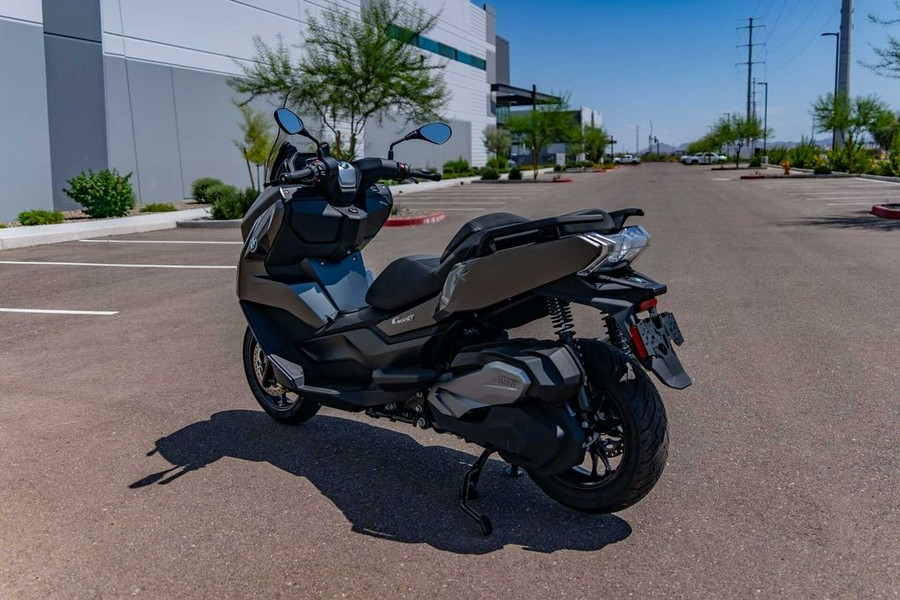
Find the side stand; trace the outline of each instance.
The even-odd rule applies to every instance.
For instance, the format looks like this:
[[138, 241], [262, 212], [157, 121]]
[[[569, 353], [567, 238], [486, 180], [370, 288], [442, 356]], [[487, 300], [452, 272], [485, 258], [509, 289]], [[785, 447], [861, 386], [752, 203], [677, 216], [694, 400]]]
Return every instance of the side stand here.
[[480, 514], [468, 505], [468, 501], [479, 498], [476, 489], [479, 478], [488, 458], [494, 453], [494, 450], [486, 449], [475, 463], [467, 472], [464, 477], [462, 487], [460, 491], [460, 504], [462, 508], [468, 515], [479, 523], [482, 535], [487, 536], [491, 534], [492, 530], [492, 524], [488, 516]]

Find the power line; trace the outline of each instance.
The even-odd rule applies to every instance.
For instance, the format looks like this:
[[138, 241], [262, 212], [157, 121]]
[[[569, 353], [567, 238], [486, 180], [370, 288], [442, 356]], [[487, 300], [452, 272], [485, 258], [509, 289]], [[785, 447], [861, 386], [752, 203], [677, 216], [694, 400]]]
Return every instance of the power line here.
[[790, 64], [800, 56], [820, 35], [821, 30], [827, 25], [840, 10], [839, 6], [822, 24], [816, 31], [807, 43], [795, 54], [787, 61], [772, 69], [773, 72], [781, 69]]
[[800, 23], [785, 39], [783, 42], [772, 49], [773, 53], [776, 52], [793, 40], [795, 35], [800, 32], [804, 25], [807, 23], [823, 0], [817, 0], [817, 1], [812, 10], [808, 11], [805, 18]]
[[777, 27], [784, 12], [787, 2], [787, 0], [782, 0], [781, 7], [773, 23], [771, 28], [767, 31], [767, 38], [773, 34]]

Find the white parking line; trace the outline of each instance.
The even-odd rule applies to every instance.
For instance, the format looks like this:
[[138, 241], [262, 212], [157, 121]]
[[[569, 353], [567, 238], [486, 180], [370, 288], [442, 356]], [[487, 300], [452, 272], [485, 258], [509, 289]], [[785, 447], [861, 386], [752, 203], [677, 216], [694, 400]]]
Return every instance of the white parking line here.
[[469, 208], [451, 207], [436, 206], [435, 209], [439, 211], [484, 211], [486, 208], [481, 208], [473, 207]]
[[883, 201], [896, 200], [896, 197], [892, 198], [881, 195], [877, 196], [856, 195], [854, 196], [833, 196], [829, 197], [807, 198], [806, 199], [818, 201], [841, 200], [858, 200]]
[[434, 201], [404, 202], [404, 205], [420, 204], [423, 205], [502, 205], [507, 204], [504, 202], [495, 201], [489, 202], [461, 201], [453, 201], [447, 202], [434, 200]]
[[118, 240], [96, 239], [83, 239], [77, 241], [87, 243], [125, 243], [130, 244], [134, 243], [141, 244], [223, 244], [228, 245], [233, 244], [242, 245], [244, 242], [236, 241], [197, 241], [175, 240]]
[[111, 316], [119, 314], [119, 311], [99, 311], [77, 310], [34, 309], [6, 308], [0, 308], [0, 312], [13, 313], [46, 314], [77, 315], [102, 316]]
[[236, 269], [236, 266], [193, 265], [138, 264], [97, 263], [64, 262], [48, 261], [14, 261], [0, 260], [0, 264], [15, 265], [39, 265], [62, 266], [108, 267], [135, 268], [152, 268], [175, 269]]

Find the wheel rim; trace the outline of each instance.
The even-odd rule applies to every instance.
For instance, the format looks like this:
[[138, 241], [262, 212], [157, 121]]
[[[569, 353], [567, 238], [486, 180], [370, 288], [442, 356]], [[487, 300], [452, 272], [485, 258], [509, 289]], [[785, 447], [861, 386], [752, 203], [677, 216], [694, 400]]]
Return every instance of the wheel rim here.
[[281, 385], [276, 382], [271, 364], [267, 357], [254, 338], [251, 344], [250, 352], [253, 374], [258, 387], [259, 398], [275, 411], [288, 411], [295, 407], [300, 401], [299, 395], [287, 392]]
[[600, 408], [592, 414], [593, 423], [583, 430], [589, 444], [586, 449], [584, 462], [555, 477], [561, 482], [571, 487], [582, 489], [596, 489], [610, 485], [617, 479], [623, 470], [630, 453], [625, 426], [613, 401], [607, 394], [601, 394], [598, 404]]

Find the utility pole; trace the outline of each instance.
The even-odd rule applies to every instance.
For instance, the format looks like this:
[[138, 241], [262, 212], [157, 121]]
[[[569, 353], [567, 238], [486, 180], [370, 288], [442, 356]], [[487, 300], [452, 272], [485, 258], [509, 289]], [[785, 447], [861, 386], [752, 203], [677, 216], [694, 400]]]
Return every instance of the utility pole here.
[[635, 156], [639, 156], [639, 124], [635, 124], [636, 130], [636, 145]]
[[839, 79], [838, 89], [840, 93], [849, 97], [850, 93], [851, 39], [853, 4], [853, 0], [842, 0], [840, 35], [840, 56]]
[[760, 64], [761, 61], [753, 62], [753, 47], [761, 44], [753, 44], [753, 29], [761, 27], [754, 24], [754, 18], [750, 16], [748, 26], [738, 28], [741, 29], [748, 29], [749, 35], [748, 43], [739, 47], [748, 47], [748, 60], [744, 63], [738, 63], [739, 65], [746, 64], [748, 68], [747, 75], [747, 94], [746, 117], [749, 122], [752, 116], [752, 101], [753, 79], [752, 72], [754, 64]]
[[[821, 34], [822, 37], [835, 36], [836, 40], [835, 72], [834, 83], [834, 94], [835, 102], [839, 94], [839, 86], [841, 66], [841, 32], [827, 32]], [[832, 133], [832, 149], [836, 149], [838, 141], [838, 130], [834, 129]]]
[[763, 152], [764, 156], [767, 156], [767, 135], [768, 137], [767, 118], [768, 94], [768, 82], [757, 82], [756, 85], [760, 85], [765, 87], [764, 104], [764, 120], [763, 135], [764, 145]]

